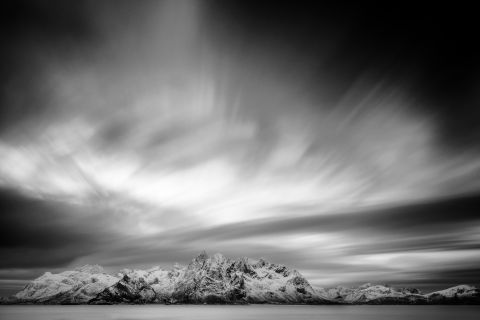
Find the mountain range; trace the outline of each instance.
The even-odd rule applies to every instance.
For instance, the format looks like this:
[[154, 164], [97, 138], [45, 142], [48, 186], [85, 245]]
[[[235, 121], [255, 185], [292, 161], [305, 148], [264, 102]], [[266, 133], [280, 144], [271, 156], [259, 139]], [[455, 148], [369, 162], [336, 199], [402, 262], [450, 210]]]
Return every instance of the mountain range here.
[[230, 259], [218, 253], [210, 257], [203, 252], [185, 266], [176, 264], [170, 270], [157, 267], [146, 270], [123, 269], [116, 275], [108, 274], [98, 265], [87, 265], [76, 269], [55, 274], [48, 272], [26, 285], [23, 290], [8, 298], [3, 298], [1, 302], [5, 304], [145, 304], [149, 303], [172, 304], [252, 304], [258, 303], [281, 304], [480, 304], [480, 290], [472, 286], [462, 285], [423, 295], [417, 288], [395, 288], [384, 285], [376, 285], [368, 283], [358, 287], [313, 288], [299, 272], [282, 265], [268, 262], [263, 259], [255, 260], [246, 258]]

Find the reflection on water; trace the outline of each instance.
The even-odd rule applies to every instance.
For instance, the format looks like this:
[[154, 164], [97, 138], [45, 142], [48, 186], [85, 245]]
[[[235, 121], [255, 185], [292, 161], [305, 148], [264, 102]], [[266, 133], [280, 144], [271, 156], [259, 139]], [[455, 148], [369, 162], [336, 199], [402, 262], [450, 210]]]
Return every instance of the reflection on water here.
[[39, 320], [63, 320], [72, 319], [76, 320], [93, 319], [120, 319], [124, 320], [149, 319], [258, 319], [266, 320], [272, 319], [294, 319], [298, 320], [307, 319], [337, 320], [362, 319], [368, 320], [383, 319], [395, 320], [400, 319], [460, 319], [465, 320], [477, 318], [480, 313], [480, 306], [297, 306], [263, 305], [230, 306], [192, 305], [176, 305], [172, 306], [160, 305], [138, 305], [132, 306], [128, 305], [106, 306], [38, 306], [29, 305], [25, 306], [0, 306], [0, 320], [28, 320], [32, 319]]

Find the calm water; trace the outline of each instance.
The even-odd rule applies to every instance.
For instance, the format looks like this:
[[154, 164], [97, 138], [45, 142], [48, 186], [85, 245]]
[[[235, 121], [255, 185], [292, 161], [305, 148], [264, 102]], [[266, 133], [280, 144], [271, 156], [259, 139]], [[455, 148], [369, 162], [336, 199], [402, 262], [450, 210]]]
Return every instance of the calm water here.
[[335, 320], [364, 319], [368, 320], [383, 319], [395, 320], [400, 319], [436, 319], [460, 319], [465, 320], [472, 319], [479, 320], [480, 306], [286, 306], [264, 305], [231, 306], [185, 305], [155, 305], [135, 306], [121, 305], [119, 306], [0, 306], [0, 320], [21, 319], [47, 320], [72, 319], [76, 320], [101, 319], [121, 319], [125, 320], [144, 319], [258, 319], [266, 320], [273, 319], [309, 319]]

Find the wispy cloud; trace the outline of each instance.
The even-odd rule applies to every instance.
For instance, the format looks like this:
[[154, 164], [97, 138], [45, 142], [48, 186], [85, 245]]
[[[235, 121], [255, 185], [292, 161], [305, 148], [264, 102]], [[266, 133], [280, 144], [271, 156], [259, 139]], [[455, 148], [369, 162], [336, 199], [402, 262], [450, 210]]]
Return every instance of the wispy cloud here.
[[[355, 76], [345, 78], [327, 68], [342, 46], [342, 41], [321, 33], [311, 54], [295, 51], [272, 38], [265, 42], [262, 34], [245, 36], [233, 21], [223, 21], [229, 13], [196, 1], [163, 1], [138, 4], [123, 2], [119, 5], [83, 3], [75, 10], [64, 8], [69, 20], [54, 15], [51, 29], [29, 27], [17, 29], [21, 42], [12, 44], [13, 65], [3, 87], [0, 133], [0, 166], [2, 246], [1, 268], [41, 270], [85, 262], [102, 263], [112, 268], [135, 264], [184, 262], [202, 248], [237, 255], [262, 256], [303, 269], [319, 284], [359, 279], [400, 279], [414, 268], [419, 274], [410, 278], [418, 281], [432, 271], [432, 282], [459, 269], [475, 276], [472, 264], [478, 262], [478, 197], [480, 185], [479, 147], [471, 143], [458, 150], [442, 143], [450, 111], [433, 112], [432, 102], [417, 98], [413, 89], [387, 72], [378, 74], [369, 68], [355, 67]], [[49, 6], [38, 5], [40, 22]], [[310, 70], [321, 64], [320, 76]], [[444, 269], [435, 269], [437, 264], [446, 264]]]

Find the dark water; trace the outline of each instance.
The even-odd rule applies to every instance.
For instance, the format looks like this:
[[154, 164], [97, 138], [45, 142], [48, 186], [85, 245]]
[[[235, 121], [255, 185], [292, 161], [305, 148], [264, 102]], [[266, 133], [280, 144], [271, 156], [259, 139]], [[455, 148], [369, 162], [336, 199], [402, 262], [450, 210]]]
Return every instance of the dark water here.
[[72, 319], [76, 320], [101, 319], [121, 319], [125, 320], [144, 319], [259, 319], [263, 320], [290, 319], [311, 319], [336, 320], [363, 319], [367, 320], [384, 319], [394, 320], [401, 319], [437, 319], [460, 319], [464, 320], [475, 319], [480, 319], [480, 306], [286, 306], [264, 305], [231, 306], [187, 305], [175, 305], [171, 306], [159, 305], [131, 306], [122, 305], [118, 306], [0, 306], [0, 320], [20, 319], [49, 320]]

